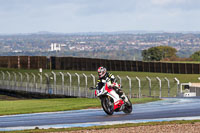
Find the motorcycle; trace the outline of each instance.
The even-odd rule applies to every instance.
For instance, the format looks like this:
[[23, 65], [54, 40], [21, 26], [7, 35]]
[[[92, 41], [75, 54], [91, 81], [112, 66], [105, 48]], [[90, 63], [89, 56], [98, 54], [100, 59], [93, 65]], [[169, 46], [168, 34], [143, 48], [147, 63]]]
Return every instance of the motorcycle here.
[[132, 112], [132, 104], [129, 98], [124, 94], [120, 97], [112, 87], [108, 87], [108, 83], [106, 82], [104, 82], [104, 84], [102, 88], [98, 89], [97, 88], [93, 88], [91, 89], [95, 89], [95, 96], [97, 96], [101, 101], [101, 105], [103, 109], [108, 115], [112, 115], [115, 112], [123, 111], [124, 113], [128, 114]]

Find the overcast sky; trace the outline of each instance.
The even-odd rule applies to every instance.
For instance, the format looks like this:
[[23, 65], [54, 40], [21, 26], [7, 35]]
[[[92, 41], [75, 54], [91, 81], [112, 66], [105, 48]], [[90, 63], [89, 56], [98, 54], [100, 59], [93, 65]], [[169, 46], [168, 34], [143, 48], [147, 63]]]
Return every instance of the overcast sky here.
[[0, 0], [0, 34], [5, 33], [9, 34], [14, 33], [31, 33], [41, 31], [58, 32], [63, 33], [86, 32], [100, 32], [123, 31], [135, 30], [156, 31], [200, 31], [200, 0]]

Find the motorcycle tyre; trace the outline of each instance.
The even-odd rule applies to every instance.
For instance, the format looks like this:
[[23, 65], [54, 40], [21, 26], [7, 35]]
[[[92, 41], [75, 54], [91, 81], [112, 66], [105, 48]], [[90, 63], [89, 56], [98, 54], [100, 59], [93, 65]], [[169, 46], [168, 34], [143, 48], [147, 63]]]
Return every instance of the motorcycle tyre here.
[[132, 112], [132, 104], [129, 98], [127, 97], [128, 98], [128, 102], [125, 103], [125, 106], [123, 110], [124, 113], [129, 114]]
[[[105, 114], [112, 115], [114, 112], [114, 103], [111, 101], [110, 100], [108, 97], [102, 97], [101, 99], [101, 103], [103, 110], [107, 113]], [[112, 106], [109, 106], [109, 102], [113, 103], [112, 104]]]

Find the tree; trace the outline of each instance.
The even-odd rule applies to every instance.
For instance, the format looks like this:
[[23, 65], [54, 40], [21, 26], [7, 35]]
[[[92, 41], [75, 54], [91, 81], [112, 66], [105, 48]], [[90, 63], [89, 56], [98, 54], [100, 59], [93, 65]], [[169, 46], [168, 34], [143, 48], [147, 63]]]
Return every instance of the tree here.
[[178, 51], [174, 48], [167, 46], [158, 46], [156, 47], [152, 47], [146, 50], [143, 50], [142, 52], [142, 56], [144, 61], [159, 61], [165, 58], [177, 57], [176, 56], [176, 52]]
[[143, 50], [142, 53], [143, 60], [148, 61], [150, 61], [150, 57], [148, 53], [148, 50]]
[[176, 57], [176, 52], [178, 51], [174, 48], [169, 46], [159, 46], [157, 47], [162, 53], [162, 59], [167, 58]]
[[198, 51], [194, 53], [189, 57], [196, 61], [200, 61], [200, 51]]

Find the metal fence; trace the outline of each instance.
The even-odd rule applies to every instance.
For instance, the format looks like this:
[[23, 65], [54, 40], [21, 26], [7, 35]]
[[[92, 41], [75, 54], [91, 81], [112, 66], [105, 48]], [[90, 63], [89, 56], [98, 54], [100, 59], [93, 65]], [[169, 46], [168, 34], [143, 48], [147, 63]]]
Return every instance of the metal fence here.
[[68, 57], [50, 57], [51, 65], [50, 69], [51, 68], [54, 70], [72, 70], [91, 71], [96, 71], [99, 66], [103, 66], [107, 68], [107, 70], [112, 71], [127, 71], [144, 72], [148, 72], [167, 73], [186, 74], [200, 74], [200, 64], [194, 63], [176, 63], [156, 62], [145, 62], [141, 61], [121, 60], [114, 60], [102, 59], [88, 58]]
[[5, 68], [10, 68], [27, 69], [36, 69], [40, 68], [47, 69], [49, 64], [48, 65], [49, 61], [46, 56], [0, 56], [0, 67]]
[[[70, 96], [81, 97], [94, 98], [94, 91], [87, 89], [92, 86], [96, 86], [96, 82], [97, 78], [94, 74], [87, 74], [81, 73], [83, 74], [64, 72], [66, 73], [60, 72], [53, 72], [55, 71], [44, 73], [26, 73], [18, 72], [0, 71], [0, 88], [8, 90], [30, 92], [34, 93], [38, 93], [52, 95], [57, 95]], [[122, 86], [122, 90], [131, 98], [136, 97], [140, 98], [143, 97], [176, 97], [180, 90], [180, 81], [176, 78], [171, 78], [163, 77], [165, 78], [153, 77], [137, 77], [121, 76], [117, 75], [116, 77], [118, 81]]]
[[169, 73], [186, 74], [200, 74], [200, 63], [177, 63], [155, 62], [145, 62], [141, 61], [121, 60], [113, 60], [103, 59], [75, 57], [51, 57], [49, 58], [45, 56], [0, 56], [0, 67], [4, 68], [8, 68], [29, 69], [38, 69], [40, 68], [54, 70], [71, 70], [92, 71], [96, 71], [99, 66], [103, 66], [107, 68], [107, 70], [112, 71], [127, 71], [146, 72]]

